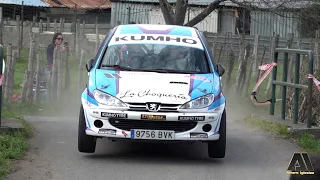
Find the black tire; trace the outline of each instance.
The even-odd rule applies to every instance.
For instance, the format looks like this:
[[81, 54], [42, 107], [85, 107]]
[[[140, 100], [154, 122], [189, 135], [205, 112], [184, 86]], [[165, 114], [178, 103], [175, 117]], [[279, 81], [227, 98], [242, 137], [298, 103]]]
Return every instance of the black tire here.
[[95, 152], [96, 144], [96, 140], [97, 138], [93, 136], [90, 136], [85, 133], [86, 125], [84, 114], [84, 111], [82, 106], [81, 105], [79, 117], [78, 135], [78, 148], [79, 152], [86, 153], [93, 153]]
[[226, 111], [225, 109], [222, 115], [219, 129], [219, 133], [220, 135], [219, 140], [210, 142], [208, 142], [208, 154], [210, 158], [223, 158], [225, 157], [226, 145]]

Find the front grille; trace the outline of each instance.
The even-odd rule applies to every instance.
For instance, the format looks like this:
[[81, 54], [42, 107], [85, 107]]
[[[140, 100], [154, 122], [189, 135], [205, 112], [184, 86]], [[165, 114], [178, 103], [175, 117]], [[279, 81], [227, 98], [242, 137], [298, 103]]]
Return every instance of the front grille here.
[[158, 121], [138, 120], [118, 119], [109, 119], [109, 123], [113, 126], [119, 129], [129, 131], [132, 129], [138, 129], [157, 130], [172, 130], [176, 132], [177, 133], [187, 131], [192, 129], [197, 126], [197, 122], [190, 122], [170, 121]]
[[[129, 107], [129, 111], [135, 111], [146, 112], [150, 112], [147, 109], [146, 103], [128, 103]], [[181, 105], [177, 104], [161, 104], [159, 109], [158, 112], [178, 112], [178, 107]]]

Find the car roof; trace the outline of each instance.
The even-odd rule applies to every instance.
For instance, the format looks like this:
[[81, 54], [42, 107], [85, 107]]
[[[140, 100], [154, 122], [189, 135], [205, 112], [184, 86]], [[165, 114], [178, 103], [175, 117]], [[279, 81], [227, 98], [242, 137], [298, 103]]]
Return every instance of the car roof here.
[[130, 34], [132, 35], [137, 34], [141, 35], [142, 34], [154, 34], [173, 35], [184, 36], [191, 37], [195, 37], [199, 38], [198, 34], [196, 29], [192, 27], [173, 25], [169, 25], [151, 24], [128, 24], [124, 25], [121, 25], [117, 26], [115, 34], [123, 35]]

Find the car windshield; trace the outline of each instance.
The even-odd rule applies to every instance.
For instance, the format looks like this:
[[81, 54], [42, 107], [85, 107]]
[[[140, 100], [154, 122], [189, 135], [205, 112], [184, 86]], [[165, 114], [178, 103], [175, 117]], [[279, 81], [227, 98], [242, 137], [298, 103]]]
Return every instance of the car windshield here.
[[210, 73], [210, 71], [206, 55], [204, 50], [200, 48], [190, 46], [176, 45], [178, 44], [171, 45], [159, 43], [123, 43], [121, 44], [109, 44], [109, 45], [105, 53], [101, 64], [101, 68], [104, 69], [116, 68], [117, 67], [123, 70], [133, 70], [163, 72], [193, 73]]

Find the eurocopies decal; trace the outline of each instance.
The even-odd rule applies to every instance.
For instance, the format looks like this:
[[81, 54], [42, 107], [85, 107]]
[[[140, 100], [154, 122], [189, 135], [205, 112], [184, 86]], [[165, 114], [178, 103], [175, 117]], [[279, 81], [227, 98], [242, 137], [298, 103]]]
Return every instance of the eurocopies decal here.
[[201, 42], [198, 37], [181, 36], [173, 35], [147, 34], [149, 35], [141, 34], [128, 34], [126, 35], [114, 35], [110, 42], [109, 41], [109, 46], [115, 45], [130, 44], [165, 44], [176, 45], [192, 47], [204, 50]]
[[182, 100], [186, 100], [188, 99], [185, 95], [181, 94], [172, 94], [153, 92], [150, 90], [143, 90], [136, 92], [132, 92], [131, 90], [127, 90], [126, 92], [122, 94], [121, 93], [117, 96], [121, 99], [128, 97], [149, 97], [147, 96], [152, 97], [165, 98], [170, 99], [170, 98]]

